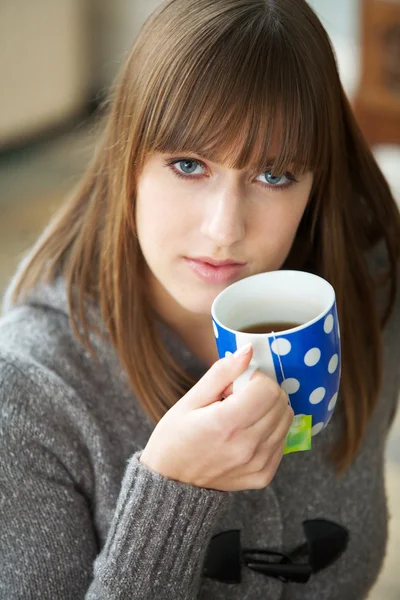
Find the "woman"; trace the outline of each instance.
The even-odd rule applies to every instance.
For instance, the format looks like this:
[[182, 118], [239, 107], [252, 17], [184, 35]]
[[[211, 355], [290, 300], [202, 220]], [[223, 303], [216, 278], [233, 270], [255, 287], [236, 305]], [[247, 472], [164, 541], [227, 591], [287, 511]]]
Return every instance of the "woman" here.
[[[383, 468], [385, 439], [395, 411], [399, 382], [400, 308], [396, 285], [399, 259], [400, 219], [391, 193], [358, 129], [341, 86], [328, 37], [309, 5], [299, 0], [167, 0], [145, 24], [116, 82], [102, 142], [77, 191], [44, 233], [19, 270], [7, 294], [0, 329], [1, 428], [1, 598], [174, 599], [365, 599], [379, 572], [385, 552], [387, 521]], [[232, 394], [230, 384], [248, 365], [252, 350], [218, 361], [210, 316], [211, 303], [219, 292], [237, 278], [288, 267], [316, 272], [330, 281], [336, 289], [343, 342], [341, 394], [330, 427], [314, 438], [312, 451], [282, 457], [283, 445], [293, 416], [282, 389], [258, 372], [241, 392]], [[240, 530], [242, 546], [288, 553], [305, 541], [302, 523], [320, 518], [332, 521], [349, 533], [348, 548], [329, 565], [299, 584], [294, 577], [267, 576], [246, 567], [230, 579], [219, 572], [214, 559], [226, 555], [209, 550], [221, 532]], [[228, 271], [224, 260], [237, 266]]]

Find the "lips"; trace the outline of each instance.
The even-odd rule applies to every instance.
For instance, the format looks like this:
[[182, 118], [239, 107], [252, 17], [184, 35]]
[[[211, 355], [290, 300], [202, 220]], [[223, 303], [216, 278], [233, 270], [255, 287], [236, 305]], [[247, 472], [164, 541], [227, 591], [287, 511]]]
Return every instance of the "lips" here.
[[204, 263], [217, 267], [222, 267], [232, 265], [239, 265], [244, 266], [246, 263], [230, 259], [222, 260], [215, 260], [209, 257], [197, 257], [193, 258], [189, 258], [189, 260], [191, 260], [199, 262]]
[[241, 276], [241, 272], [247, 263], [239, 263], [230, 259], [222, 261], [217, 261], [208, 257], [203, 258], [185, 258], [186, 263], [194, 274], [204, 282], [217, 285], [224, 284], [228, 284]]

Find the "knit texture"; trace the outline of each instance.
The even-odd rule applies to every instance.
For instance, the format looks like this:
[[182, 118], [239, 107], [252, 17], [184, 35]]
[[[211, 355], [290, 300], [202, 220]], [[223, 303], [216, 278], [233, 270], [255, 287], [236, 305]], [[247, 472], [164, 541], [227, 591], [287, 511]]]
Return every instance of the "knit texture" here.
[[[87, 600], [237, 600], [358, 600], [366, 597], [379, 572], [385, 552], [387, 532], [387, 513], [384, 480], [384, 453], [386, 436], [396, 407], [399, 385], [400, 325], [399, 301], [385, 334], [385, 375], [379, 405], [371, 420], [361, 450], [341, 480], [326, 455], [330, 445], [336, 443], [343, 427], [340, 394], [335, 414], [325, 431], [314, 438], [312, 451], [285, 456], [272, 483], [266, 489], [231, 493], [207, 490], [169, 480], [147, 469], [137, 460], [154, 427], [131, 392], [112, 345], [92, 338], [99, 358], [96, 362], [75, 338], [70, 328], [64, 283], [60, 280], [32, 292], [21, 306], [12, 306], [6, 299], [0, 333], [0, 599]], [[304, 542], [302, 520], [320, 517], [331, 519], [349, 528], [351, 541], [345, 554], [330, 567], [312, 577], [307, 584], [286, 584], [244, 568], [241, 584], [225, 584], [202, 577], [202, 567], [211, 535], [230, 529], [240, 529], [243, 547], [289, 550]], [[194, 377], [200, 378], [206, 369], [171, 331], [159, 326], [170, 351]]]

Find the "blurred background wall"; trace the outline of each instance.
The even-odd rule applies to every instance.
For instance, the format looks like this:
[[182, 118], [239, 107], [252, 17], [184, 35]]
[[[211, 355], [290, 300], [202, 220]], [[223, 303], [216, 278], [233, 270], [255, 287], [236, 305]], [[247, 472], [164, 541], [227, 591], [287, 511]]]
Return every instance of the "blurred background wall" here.
[[[53, 213], [60, 205], [81, 174], [92, 154], [96, 141], [96, 106], [104, 97], [125, 55], [145, 19], [161, 2], [156, 0], [10, 0], [0, 1], [0, 296], [4, 290], [22, 256], [33, 243]], [[357, 97], [362, 99], [358, 115], [363, 118], [366, 133], [370, 122], [376, 122], [370, 140], [378, 161], [396, 197], [400, 202], [400, 119], [395, 115], [400, 115], [400, 0], [309, 0], [331, 37], [338, 61], [340, 73], [346, 92], [355, 105]], [[400, 576], [397, 559], [400, 542], [400, 413], [388, 441], [387, 460], [387, 484], [391, 515], [389, 547], [384, 570], [369, 600], [400, 600]], [[368, 8], [369, 33], [367, 37], [363, 17]], [[389, 26], [391, 38], [382, 37]], [[367, 53], [371, 63], [364, 63]]]
[[[42, 0], [35, 2], [24, 0], [3, 0], [0, 9], [0, 77], [2, 91], [0, 97], [0, 148], [8, 147], [33, 136], [77, 114], [106, 90], [114, 77], [122, 60], [146, 17], [160, 4], [159, 0]], [[309, 3], [315, 8], [336, 44], [344, 81], [350, 93], [354, 91], [358, 61], [359, 37], [359, 0], [313, 0]], [[348, 51], [352, 52], [352, 61], [348, 60]]]
[[33, 2], [27, 0], [3, 0], [0, 7], [0, 148], [6, 148], [23, 142], [78, 114], [105, 92], [112, 81], [122, 60], [146, 17], [160, 3], [155, 0], [134, 1], [127, 0], [40, 0]]
[[0, 9], [0, 79], [1, 83], [0, 104], [0, 146], [5, 147], [25, 138], [39, 133], [53, 124], [61, 122], [70, 115], [76, 113], [88, 99], [91, 73], [90, 64], [91, 47], [89, 43], [84, 3], [80, 0], [40, 0], [36, 2], [30, 2], [26, 0], [3, 0]]

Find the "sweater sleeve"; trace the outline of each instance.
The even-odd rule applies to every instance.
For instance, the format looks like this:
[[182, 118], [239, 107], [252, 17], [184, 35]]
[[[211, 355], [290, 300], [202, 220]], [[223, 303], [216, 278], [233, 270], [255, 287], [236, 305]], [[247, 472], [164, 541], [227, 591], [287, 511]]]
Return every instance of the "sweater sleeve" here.
[[[224, 503], [226, 494], [202, 489], [168, 480], [150, 471], [139, 462], [137, 453], [128, 464], [112, 525], [104, 549], [95, 561], [95, 574], [106, 594], [106, 598], [175, 599], [195, 599], [198, 595], [203, 561], [214, 523]], [[93, 599], [100, 596], [89, 593], [88, 598]]]
[[[229, 494], [200, 488], [169, 480], [147, 469], [139, 460], [139, 451], [127, 463], [114, 515], [110, 514], [110, 525], [105, 543], [100, 549], [94, 521], [94, 507], [85, 491], [85, 478], [90, 478], [90, 460], [82, 442], [54, 412], [54, 402], [45, 400], [49, 390], [9, 365], [5, 366], [0, 362], [0, 600], [36, 598], [66, 600], [115, 600], [162, 600], [195, 599], [199, 594], [202, 566], [214, 525], [228, 501]], [[81, 475], [73, 473], [68, 465], [75, 461], [77, 452], [81, 458]], [[73, 453], [74, 461], [68, 461]]]

